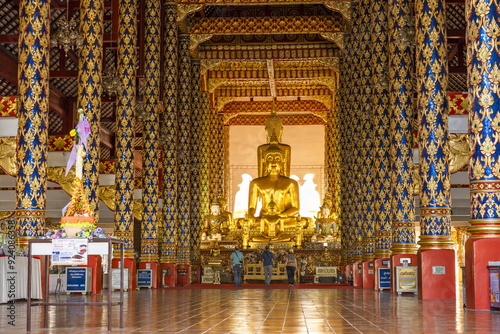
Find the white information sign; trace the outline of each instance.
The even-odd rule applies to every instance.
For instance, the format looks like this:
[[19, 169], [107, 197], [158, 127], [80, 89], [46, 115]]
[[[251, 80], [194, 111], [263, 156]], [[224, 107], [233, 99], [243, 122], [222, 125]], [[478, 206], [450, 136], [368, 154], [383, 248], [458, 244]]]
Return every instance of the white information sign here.
[[52, 239], [52, 265], [87, 265], [88, 261], [88, 239], [84, 238], [64, 238], [60, 239]]

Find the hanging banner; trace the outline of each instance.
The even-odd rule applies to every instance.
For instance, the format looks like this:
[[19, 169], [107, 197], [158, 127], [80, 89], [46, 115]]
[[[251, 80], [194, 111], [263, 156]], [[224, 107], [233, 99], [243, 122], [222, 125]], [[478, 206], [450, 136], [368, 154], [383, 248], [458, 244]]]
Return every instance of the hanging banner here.
[[88, 247], [88, 239], [84, 238], [65, 238], [61, 239], [52, 239], [52, 265], [87, 265], [88, 261], [88, 256], [87, 251]]

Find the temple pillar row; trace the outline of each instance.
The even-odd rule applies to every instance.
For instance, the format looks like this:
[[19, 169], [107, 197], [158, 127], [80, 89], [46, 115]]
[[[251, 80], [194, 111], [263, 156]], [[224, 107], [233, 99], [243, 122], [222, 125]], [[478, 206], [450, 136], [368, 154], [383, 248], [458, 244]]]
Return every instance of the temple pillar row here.
[[498, 0], [494, 0], [487, 2], [474, 0], [467, 2], [466, 8], [468, 20], [467, 47], [467, 59], [469, 94], [469, 132], [472, 156], [469, 161], [470, 191], [470, 226], [467, 231], [472, 235], [466, 243], [465, 265], [466, 269], [466, 307], [473, 309], [490, 309], [489, 276], [487, 268], [489, 261], [500, 261], [500, 192], [500, 143], [498, 139], [500, 131], [500, 94], [497, 75], [500, 64], [500, 55], [498, 49], [498, 39], [499, 33], [497, 27], [500, 20]]
[[[93, 0], [80, 2], [80, 35], [82, 36], [83, 42], [79, 55], [78, 82], [78, 94], [77, 109], [82, 109], [91, 127], [91, 133], [87, 140], [87, 153], [84, 159], [83, 166], [83, 180], [84, 188], [88, 196], [89, 204], [94, 213], [95, 224], [99, 223], [99, 200], [98, 196], [99, 188], [99, 180], [100, 126], [102, 79], [103, 45], [103, 26], [104, 4], [104, 0]], [[135, 22], [135, 17], [133, 20], [126, 25], [129, 26]]]
[[[143, 208], [141, 238], [141, 262], [154, 263], [158, 263], [158, 221], [159, 213], [158, 203], [159, 181], [158, 177], [159, 163], [159, 152], [158, 148], [159, 142], [158, 136], [159, 126], [160, 76], [160, 21], [161, 7], [159, 2], [154, 0], [146, 0], [145, 7], [145, 63], [144, 108], [145, 114], [143, 130], [142, 173], [142, 200]], [[157, 273], [157, 268], [154, 268], [152, 272]]]
[[[448, 165], [449, 148], [448, 143], [447, 55], [445, 1], [437, 1], [420, 0], [416, 2], [417, 25], [416, 30], [416, 58], [419, 123], [418, 131], [420, 182], [419, 200], [420, 204], [420, 235], [418, 256], [419, 278], [419, 299], [455, 300], [456, 296], [455, 279], [455, 268], [456, 264], [454, 246], [451, 235], [451, 203], [450, 180]], [[445, 267], [444, 274], [436, 276], [432, 270], [437, 266]]]
[[16, 234], [19, 247], [25, 247], [28, 243], [28, 239], [43, 235], [45, 217], [47, 182], [46, 170], [47, 164], [48, 119], [49, 99], [49, 84], [50, 2], [46, 1], [20, 0], [19, 59], [25, 59], [18, 64], [19, 122], [17, 141], [17, 163], [18, 169], [16, 179]]
[[[135, 0], [120, 0], [119, 5], [119, 25], [117, 70], [122, 89], [117, 95], [117, 112], [116, 149], [117, 161], [115, 169], [115, 182], [116, 192], [115, 199], [116, 205], [114, 230], [117, 237], [125, 242], [125, 258], [134, 259], [134, 218], [133, 214], [134, 186], [134, 153], [135, 149], [133, 145], [134, 139], [134, 117], [136, 102], [136, 56], [137, 12]], [[118, 256], [117, 249], [114, 254]]]

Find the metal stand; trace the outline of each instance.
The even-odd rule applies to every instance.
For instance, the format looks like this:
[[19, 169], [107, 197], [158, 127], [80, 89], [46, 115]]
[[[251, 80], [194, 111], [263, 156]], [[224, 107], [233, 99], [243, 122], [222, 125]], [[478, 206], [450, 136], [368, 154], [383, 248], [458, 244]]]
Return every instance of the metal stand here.
[[[108, 307], [108, 331], [111, 331], [111, 306], [120, 305], [120, 313], [119, 326], [123, 329], [123, 284], [124, 280], [123, 273], [123, 266], [121, 266], [120, 298], [118, 302], [112, 302], [112, 280], [112, 275], [108, 275], [108, 300], [104, 302], [49, 302], [49, 272], [48, 257], [51, 256], [51, 246], [52, 240], [46, 239], [30, 239], [28, 247], [28, 278], [27, 323], [27, 331], [31, 332], [31, 306], [43, 306], [43, 328], [48, 328], [48, 306], [85, 306], [92, 305]], [[40, 255], [45, 256], [45, 280], [43, 301], [39, 302], [32, 302], [31, 297], [31, 278], [32, 274], [31, 261], [32, 255]], [[116, 239], [93, 239], [89, 241], [89, 246], [88, 255], [98, 255], [103, 254], [103, 247], [107, 246], [108, 262], [108, 268], [111, 268], [111, 261], [113, 249], [113, 244], [120, 246], [120, 252], [121, 264], [124, 260], [124, 241]], [[91, 251], [95, 248], [96, 252]]]

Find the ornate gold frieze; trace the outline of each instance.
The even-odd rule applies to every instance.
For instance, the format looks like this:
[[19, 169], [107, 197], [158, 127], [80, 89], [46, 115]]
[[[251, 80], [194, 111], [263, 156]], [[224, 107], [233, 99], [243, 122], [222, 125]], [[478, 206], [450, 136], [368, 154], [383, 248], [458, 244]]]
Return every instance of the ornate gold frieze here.
[[209, 69], [215, 68], [219, 66], [222, 62], [222, 60], [218, 59], [204, 59], [200, 61], [200, 71], [201, 75], [205, 74]]
[[340, 57], [330, 57], [326, 58], [322, 58], [318, 59], [318, 62], [322, 63], [332, 68], [334, 71], [339, 72], [339, 69]]
[[220, 96], [222, 97], [217, 97], [216, 104], [216, 109], [220, 110], [221, 109], [225, 106], [224, 105], [234, 100], [234, 97], [230, 96]]
[[310, 17], [296, 16], [291, 17], [235, 17], [213, 18], [201, 18], [193, 19], [190, 34], [244, 35], [269, 34], [318, 34], [316, 33], [327, 34], [342, 32], [342, 18], [333, 16], [314, 16]]
[[[312, 112], [319, 115], [323, 115], [328, 111], [324, 104], [313, 100], [302, 100], [298, 101], [276, 101], [276, 109], [278, 113], [299, 113]], [[223, 113], [266, 113], [268, 114], [272, 107], [272, 101], [235, 101], [225, 105], [220, 112]]]

